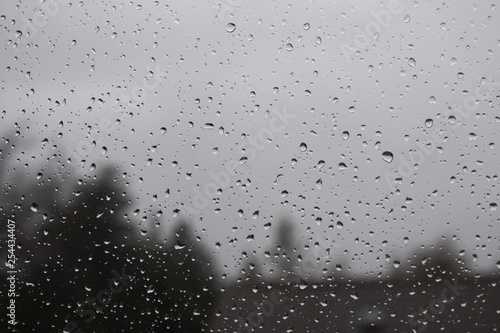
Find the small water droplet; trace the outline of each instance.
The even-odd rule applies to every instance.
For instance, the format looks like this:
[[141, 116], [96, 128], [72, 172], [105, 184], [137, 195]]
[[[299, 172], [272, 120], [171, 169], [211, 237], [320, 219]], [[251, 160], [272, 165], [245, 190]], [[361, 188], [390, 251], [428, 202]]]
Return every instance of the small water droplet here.
[[37, 212], [38, 210], [38, 204], [36, 203], [32, 203], [31, 208], [31, 209], [33, 212]]
[[429, 118], [430, 119], [426, 119], [425, 124], [426, 127], [429, 128], [433, 126], [433, 120]]
[[411, 67], [415, 67], [416, 63], [415, 59], [413, 58], [409, 58], [408, 63], [409, 66]]
[[309, 30], [310, 28], [310, 24], [309, 23], [305, 23], [303, 26], [304, 31], [305, 30]]
[[307, 145], [303, 142], [302, 142], [299, 147], [300, 151], [305, 152], [307, 149]]
[[307, 283], [302, 279], [300, 279], [299, 286], [300, 289], [303, 290], [306, 288], [307, 288]]

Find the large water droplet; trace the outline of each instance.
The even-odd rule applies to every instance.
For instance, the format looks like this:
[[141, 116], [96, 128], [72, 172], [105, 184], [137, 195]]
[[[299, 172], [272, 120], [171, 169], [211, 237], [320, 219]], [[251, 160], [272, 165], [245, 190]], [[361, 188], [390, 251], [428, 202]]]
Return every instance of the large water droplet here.
[[307, 149], [307, 145], [303, 142], [302, 142], [299, 147], [299, 149], [303, 152], [305, 152]]
[[425, 124], [426, 127], [429, 128], [433, 126], [433, 120], [429, 118], [430, 119], [426, 119]]
[[234, 32], [236, 28], [236, 25], [233, 23], [228, 23], [226, 26], [226, 31], [230, 33]]
[[388, 163], [392, 162], [393, 158], [393, 153], [388, 151], [384, 151], [382, 154], [383, 159]]

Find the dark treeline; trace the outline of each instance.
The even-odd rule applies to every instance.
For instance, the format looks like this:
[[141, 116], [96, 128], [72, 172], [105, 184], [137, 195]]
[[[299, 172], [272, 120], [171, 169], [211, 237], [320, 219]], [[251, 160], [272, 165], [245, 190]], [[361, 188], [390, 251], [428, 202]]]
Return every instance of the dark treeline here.
[[[100, 166], [85, 176], [58, 174], [51, 166], [51, 159], [35, 179], [26, 180], [22, 165], [16, 160], [16, 138], [3, 138], [0, 144], [0, 181], [3, 189], [0, 194], [1, 232], [5, 233], [8, 219], [16, 222], [16, 261], [17, 279], [16, 316], [18, 332], [195, 332], [206, 331], [215, 313], [221, 294], [213, 256], [209, 256], [190, 223], [185, 220], [168, 221], [176, 224], [173, 233], [163, 237], [153, 231], [142, 232], [130, 211], [132, 206], [125, 179], [116, 168]], [[295, 238], [296, 228], [291, 219], [283, 218], [274, 225], [273, 245], [263, 253], [242, 252], [239, 277], [231, 282], [242, 286], [275, 283], [330, 283], [349, 279], [348, 257], [342, 262], [311, 257], [303, 252], [305, 246], [299, 246]], [[412, 258], [390, 258], [391, 266], [383, 277], [405, 281], [431, 282], [446, 277], [469, 272], [449, 241], [430, 248], [417, 250]], [[1, 308], [8, 307], [6, 271], [5, 266], [2, 271]], [[0, 249], [3, 259], [7, 252], [4, 239]], [[304, 260], [308, 260], [309, 270], [304, 270]]]

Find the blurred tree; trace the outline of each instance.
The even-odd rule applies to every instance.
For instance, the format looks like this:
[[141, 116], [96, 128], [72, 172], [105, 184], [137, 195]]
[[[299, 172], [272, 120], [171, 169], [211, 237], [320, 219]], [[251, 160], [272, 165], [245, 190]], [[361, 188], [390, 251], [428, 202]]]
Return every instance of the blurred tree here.
[[[12, 141], [4, 138], [0, 145], [0, 181], [6, 186], [2, 189], [0, 206], [2, 229], [6, 227], [8, 218], [16, 220], [18, 285], [16, 303], [18, 324], [13, 331], [20, 332], [88, 332], [122, 332], [126, 331], [143, 332], [169, 331], [178, 332], [198, 332], [207, 327], [217, 295], [216, 284], [211, 261], [199, 241], [195, 239], [187, 223], [180, 223], [176, 234], [171, 237], [170, 245], [163, 248], [157, 243], [147, 241], [139, 233], [136, 221], [130, 221], [126, 214], [130, 203], [122, 178], [117, 176], [117, 168], [103, 167], [101, 172], [77, 179], [69, 175], [63, 179], [49, 176], [50, 171], [43, 171], [45, 181], [18, 182], [21, 175], [9, 162], [6, 150], [11, 149]], [[7, 307], [5, 268], [1, 272], [2, 283], [0, 307]], [[5, 248], [1, 248], [2, 258], [6, 255]]]
[[152, 241], [157, 245], [150, 250], [149, 265], [157, 268], [148, 280], [150, 284], [149, 293], [157, 299], [154, 309], [162, 315], [163, 326], [174, 332], [199, 332], [207, 328], [213, 314], [213, 310], [218, 300], [219, 288], [213, 264], [199, 238], [196, 238], [189, 222], [181, 219], [176, 225], [174, 233], [162, 242], [157, 235]]
[[285, 217], [280, 219], [278, 222], [278, 226], [276, 230], [274, 247], [269, 251], [271, 254], [271, 258], [274, 258], [273, 263], [277, 269], [276, 276], [283, 281], [289, 281], [291, 277], [295, 275], [298, 263], [297, 256], [297, 250], [295, 246], [294, 233], [295, 226], [291, 220]]
[[243, 259], [242, 257], [240, 268], [241, 266], [240, 273], [236, 283], [247, 284], [253, 284], [251, 285], [259, 284], [263, 282], [263, 276], [261, 270], [260, 262], [255, 256], [255, 254], [253, 254], [251, 259], [247, 254], [245, 250], [243, 253]]
[[464, 261], [459, 254], [453, 243], [444, 238], [436, 244], [427, 247], [421, 246], [421, 248], [415, 251], [410, 257], [403, 261], [398, 259], [394, 261], [396, 267], [391, 275], [394, 279], [399, 279], [403, 278], [409, 280], [415, 280], [430, 283], [446, 279], [452, 279], [459, 276], [463, 276], [467, 275], [467, 269]]

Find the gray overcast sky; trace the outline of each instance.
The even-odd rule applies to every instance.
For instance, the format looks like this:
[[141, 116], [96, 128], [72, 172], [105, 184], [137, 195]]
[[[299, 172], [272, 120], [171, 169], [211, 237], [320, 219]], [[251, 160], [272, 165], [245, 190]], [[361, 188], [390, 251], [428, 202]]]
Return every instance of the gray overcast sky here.
[[[489, 93], [482, 85], [483, 98], [476, 98], [475, 89], [481, 87], [481, 77], [500, 82], [500, 21], [494, 1], [477, 1], [470, 3], [402, 1], [383, 27], [371, 13], [389, 10], [386, 1], [319, 1], [298, 3], [253, 1], [222, 1], [223, 15], [209, 2], [129, 2], [72, 1], [48, 2], [45, 10], [37, 0], [0, 5], [2, 75], [1, 73], [2, 131], [13, 132], [15, 121], [30, 127], [30, 134], [49, 139], [45, 153], [75, 151], [90, 133], [96, 133], [102, 119], [121, 120], [85, 158], [90, 162], [75, 172], [89, 173], [88, 164], [112, 161], [130, 174], [131, 192], [141, 200], [133, 208], [163, 210], [162, 224], [166, 230], [177, 209], [193, 204], [194, 190], [213, 182], [208, 173], [224, 171], [228, 162], [248, 158], [218, 197], [216, 205], [211, 198], [205, 208], [191, 216], [201, 237], [222, 265], [232, 266], [243, 250], [264, 251], [275, 229], [263, 227], [273, 217], [288, 213], [296, 223], [301, 244], [318, 239], [326, 248], [335, 242], [337, 254], [347, 249], [356, 271], [369, 271], [387, 264], [374, 259], [389, 252], [392, 260], [422, 244], [428, 244], [443, 236], [458, 235], [457, 246], [478, 257], [477, 265], [482, 269], [492, 268], [500, 258], [498, 190], [500, 114], [498, 84]], [[268, 110], [284, 110], [296, 116], [252, 157], [242, 151], [243, 145], [270, 125], [276, 115]], [[432, 154], [426, 155], [408, 175], [397, 175], [403, 179], [393, 192], [383, 173], [395, 173], [414, 152], [422, 152], [422, 144], [430, 143], [439, 138]], [[121, 97], [138, 91], [146, 78], [148, 85], [159, 84], [151, 90], [143, 89], [140, 105], [118, 113]], [[359, 32], [378, 25], [378, 36], [368, 35], [368, 43], [347, 59], [340, 46], [357, 44]], [[35, 30], [24, 23], [39, 16], [44, 13], [42, 26]], [[457, 112], [469, 100], [478, 100], [472, 111]], [[391, 151], [394, 157], [389, 164], [382, 157], [383, 151]], [[448, 116], [454, 115], [458, 124], [453, 127]], [[255, 234], [254, 242], [245, 241], [249, 234]]]

